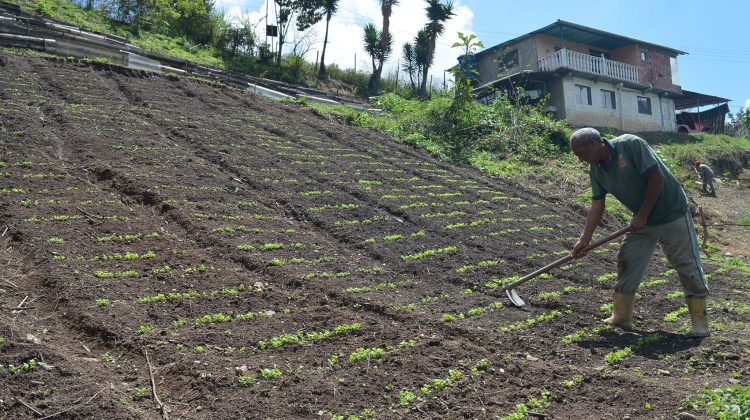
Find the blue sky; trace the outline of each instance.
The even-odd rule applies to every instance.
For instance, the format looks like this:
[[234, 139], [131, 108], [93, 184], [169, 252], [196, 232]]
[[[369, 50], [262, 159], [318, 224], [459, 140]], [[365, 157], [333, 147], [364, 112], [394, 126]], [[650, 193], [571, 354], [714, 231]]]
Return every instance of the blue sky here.
[[[750, 2], [743, 0], [731, 0], [722, 2], [657, 0], [604, 1], [580, 0], [552, 1], [482, 0], [460, 0], [455, 2], [456, 15], [447, 25], [445, 33], [439, 41], [432, 73], [436, 81], [442, 80], [442, 71], [453, 65], [458, 52], [449, 46], [457, 40], [456, 32], [475, 33], [487, 48], [548, 25], [560, 19], [688, 52], [678, 57], [680, 83], [684, 89], [731, 99], [730, 110], [734, 114], [742, 107], [750, 107], [750, 47], [748, 26], [750, 13]], [[358, 69], [369, 69], [370, 65], [362, 48], [361, 26], [371, 21], [380, 27], [381, 19], [378, 0], [340, 0], [340, 11], [331, 23], [326, 63], [335, 62], [343, 67], [352, 67], [356, 61]], [[423, 0], [402, 0], [394, 7], [391, 25], [398, 51], [403, 43], [411, 40], [425, 21]], [[230, 16], [244, 16], [261, 27], [265, 24], [265, 0], [217, 0], [217, 6]], [[319, 24], [314, 30], [306, 58], [315, 62], [316, 52], [321, 49], [324, 27]], [[394, 71], [400, 54], [394, 54], [386, 67]]]

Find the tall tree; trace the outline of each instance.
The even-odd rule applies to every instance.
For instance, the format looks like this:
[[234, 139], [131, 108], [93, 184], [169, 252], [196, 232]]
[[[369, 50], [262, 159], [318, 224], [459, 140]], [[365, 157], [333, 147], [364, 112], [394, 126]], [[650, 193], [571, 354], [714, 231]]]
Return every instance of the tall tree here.
[[[414, 45], [414, 50], [416, 67], [417, 83], [422, 79], [423, 75], [427, 73], [427, 68], [429, 64], [429, 36], [426, 30], [422, 29], [416, 34]], [[418, 94], [420, 90], [418, 86], [414, 93]]]
[[325, 56], [328, 38], [329, 28], [329, 24], [332, 16], [336, 13], [338, 5], [339, 0], [323, 0], [323, 8], [325, 12], [326, 20], [326, 27], [324, 39], [324, 43], [320, 61], [320, 66], [318, 76], [321, 77], [326, 77]]
[[403, 44], [402, 49], [402, 53], [403, 63], [401, 67], [408, 75], [410, 80], [410, 84], [412, 92], [416, 92], [415, 75], [416, 75], [418, 80], [416, 57], [415, 48], [413, 44], [407, 42]]
[[[398, 0], [380, 0], [382, 16], [382, 26], [380, 44], [381, 51], [390, 50], [390, 45], [392, 44], [390, 30], [389, 31], [390, 23], [390, 19], [392, 12], [392, 7], [398, 3]], [[371, 91], [377, 91], [379, 87], [379, 83], [382, 76], [383, 67], [385, 60], [382, 60], [379, 64], [375, 74], [372, 79], [372, 84]]]
[[294, 16], [296, 15], [296, 27], [299, 32], [304, 31], [321, 20], [323, 15], [322, 8], [323, 4], [323, 0], [274, 0], [275, 6], [277, 7], [276, 14], [277, 31], [278, 37], [277, 65], [281, 65], [281, 61], [282, 51], [285, 40], [287, 34]]
[[440, 0], [426, 0], [427, 4], [426, 10], [428, 21], [424, 29], [429, 38], [426, 66], [422, 75], [422, 82], [420, 88], [420, 93], [422, 97], [427, 97], [427, 79], [429, 67], [431, 66], [434, 57], [436, 41], [438, 37], [442, 34], [445, 28], [443, 24], [454, 15], [453, 10], [453, 0], [448, 0], [444, 3]]
[[381, 67], [391, 53], [392, 45], [392, 41], [391, 37], [387, 37], [388, 41], [383, 49], [383, 45], [382, 41], [384, 36], [382, 31], [378, 31], [374, 24], [368, 23], [364, 28], [364, 38], [365, 50], [371, 58], [372, 66], [373, 70], [370, 78], [368, 82], [368, 90], [372, 92], [376, 92], [378, 83], [377, 76], [377, 69]]

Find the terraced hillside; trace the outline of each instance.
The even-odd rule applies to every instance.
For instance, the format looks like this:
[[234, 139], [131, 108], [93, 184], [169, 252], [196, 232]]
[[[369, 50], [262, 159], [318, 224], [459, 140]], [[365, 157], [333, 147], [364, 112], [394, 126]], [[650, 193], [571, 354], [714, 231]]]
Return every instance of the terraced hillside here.
[[[272, 102], [244, 92], [183, 78], [161, 77], [105, 65], [2, 54], [0, 58], [0, 225], [3, 246], [0, 291], [0, 415], [10, 418], [51, 415], [88, 418], [246, 418], [485, 418], [535, 412], [554, 418], [650, 418], [675, 416], [687, 396], [699, 393], [705, 385], [726, 385], [748, 375], [748, 286], [741, 267], [706, 265], [713, 278], [712, 337], [702, 341], [683, 339], [688, 323], [676, 276], [661, 260], [652, 265], [638, 301], [638, 331], [629, 334], [599, 326], [614, 285], [614, 243], [519, 289], [529, 304], [514, 309], [497, 288], [569, 252], [584, 220], [584, 210], [572, 202], [551, 202], [512, 182], [489, 178], [474, 170], [449, 165], [380, 134], [334, 123], [296, 105]], [[602, 234], [618, 228], [613, 222], [599, 230]]]

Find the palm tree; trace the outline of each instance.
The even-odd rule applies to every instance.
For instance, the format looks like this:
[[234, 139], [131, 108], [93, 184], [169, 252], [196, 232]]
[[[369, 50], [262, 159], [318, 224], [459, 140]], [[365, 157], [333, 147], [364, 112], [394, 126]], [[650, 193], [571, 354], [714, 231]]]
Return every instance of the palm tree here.
[[376, 93], [379, 80], [377, 78], [377, 71], [380, 66], [382, 68], [383, 62], [387, 59], [391, 52], [392, 46], [392, 40], [389, 36], [384, 48], [382, 47], [383, 33], [376, 28], [374, 24], [368, 23], [364, 28], [364, 36], [365, 50], [371, 58], [373, 69], [371, 76], [368, 82], [368, 90]]
[[416, 73], [418, 79], [417, 69], [415, 47], [413, 44], [407, 42], [403, 44], [402, 49], [403, 63], [401, 67], [409, 76], [412, 92], [416, 92], [416, 88], [414, 78]]
[[380, 34], [374, 24], [369, 23], [364, 26], [364, 38], [365, 50], [371, 59], [373, 70], [373, 75], [375, 74], [377, 67], [376, 62], [380, 54]]
[[[425, 28], [417, 32], [415, 39], [414, 48], [416, 71], [418, 83], [420, 79], [426, 75], [430, 60], [428, 56], [429, 54], [429, 36]], [[419, 93], [415, 88], [415, 94]]]
[[427, 97], [427, 76], [429, 67], [431, 66], [435, 51], [436, 39], [444, 32], [444, 23], [454, 15], [453, 10], [453, 0], [447, 0], [445, 4], [440, 0], [426, 0], [427, 4], [426, 10], [428, 21], [424, 29], [429, 38], [429, 42], [427, 54], [427, 61], [426, 66], [422, 75], [422, 82], [420, 88], [420, 93], [422, 97]]
[[321, 56], [320, 65], [318, 76], [321, 77], [326, 77], [325, 59], [325, 55], [328, 37], [328, 33], [329, 25], [332, 15], [336, 13], [338, 5], [339, 0], [323, 0], [323, 7], [325, 12], [326, 18], [326, 27], [324, 39], [324, 44]]
[[[380, 0], [382, 16], [383, 16], [383, 20], [380, 43], [381, 52], [382, 51], [390, 50], [391, 40], [389, 28], [390, 24], [390, 17], [392, 13], [392, 6], [398, 4], [398, 0]], [[377, 91], [382, 73], [383, 66], [385, 59], [379, 63], [376, 74], [373, 79], [373, 83], [372, 90]]]

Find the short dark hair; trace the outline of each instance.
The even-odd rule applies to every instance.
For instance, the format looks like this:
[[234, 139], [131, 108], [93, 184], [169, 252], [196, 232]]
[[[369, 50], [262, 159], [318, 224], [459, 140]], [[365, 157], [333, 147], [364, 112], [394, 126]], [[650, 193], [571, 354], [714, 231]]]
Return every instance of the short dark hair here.
[[577, 130], [572, 133], [570, 140], [571, 145], [574, 143], [581, 143], [602, 142], [603, 140], [600, 133], [595, 129], [590, 127], [586, 127]]

